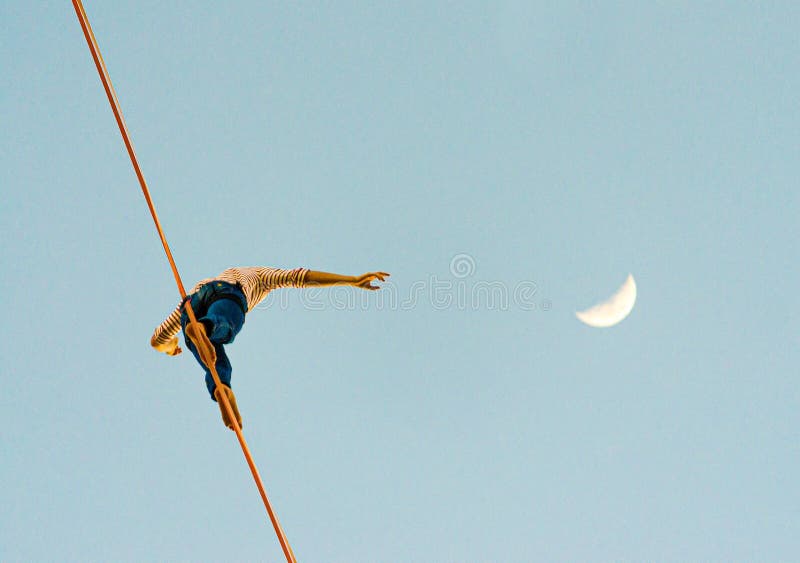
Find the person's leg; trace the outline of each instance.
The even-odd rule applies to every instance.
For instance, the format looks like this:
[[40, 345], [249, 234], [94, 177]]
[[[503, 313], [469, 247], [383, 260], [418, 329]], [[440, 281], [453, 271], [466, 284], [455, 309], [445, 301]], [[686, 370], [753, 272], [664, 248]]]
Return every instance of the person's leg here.
[[[231, 382], [232, 368], [223, 345], [232, 342], [243, 326], [245, 317], [246, 299], [240, 289], [232, 285], [215, 282], [205, 286], [192, 296], [192, 307], [199, 322], [203, 325], [208, 340], [214, 348], [215, 366], [221, 385], [220, 392], [223, 392], [233, 412], [233, 416], [241, 428], [242, 422], [234, 394], [230, 387]], [[204, 370], [206, 385], [212, 400], [216, 402], [216, 385], [211, 371], [205, 366], [199, 353], [191, 340], [187, 335], [188, 314], [184, 311], [181, 320], [186, 344]], [[232, 430], [235, 425], [222, 401], [219, 405], [224, 424]], [[220, 294], [232, 295], [235, 299], [219, 298]]]
[[[204, 364], [201, 356], [190, 338], [185, 337], [186, 344], [204, 370], [206, 385], [212, 400], [219, 403], [220, 410], [224, 424], [230, 429], [234, 429], [234, 425], [233, 420], [236, 420], [240, 429], [242, 426], [242, 419], [239, 413], [235, 396], [230, 387], [232, 369], [223, 345], [220, 343], [213, 344], [216, 359], [215, 364], [216, 369], [221, 384], [220, 389], [225, 395], [232, 410], [234, 419], [232, 419], [222, 402], [217, 401], [216, 391], [217, 389], [212, 373]], [[186, 327], [184, 327], [184, 334], [186, 334]]]
[[[231, 387], [232, 367], [226, 353], [223, 345], [219, 343], [214, 343], [214, 347], [216, 352], [216, 370], [222, 384]], [[212, 374], [207, 368], [205, 379], [208, 390], [212, 400], [217, 401], [214, 394], [216, 386]]]
[[213, 380], [210, 370], [206, 367], [200, 355], [191, 339], [186, 336], [184, 330], [184, 339], [186, 347], [190, 350], [198, 363], [204, 369], [207, 379], [210, 378]]
[[[200, 304], [197, 308], [196, 315], [206, 329], [206, 333], [215, 348], [216, 356], [216, 369], [222, 383], [227, 386], [231, 386], [232, 367], [222, 344], [232, 343], [244, 324], [244, 313], [237, 303], [229, 299], [219, 299], [211, 304], [205, 312]], [[188, 322], [188, 316], [185, 312], [182, 316], [182, 323], [184, 330], [184, 339], [187, 346], [204, 370], [207, 388], [212, 399], [216, 401], [214, 391], [216, 386], [211, 373], [202, 360], [192, 341], [185, 335]]]
[[209, 339], [213, 344], [227, 344], [232, 343], [243, 326], [245, 319], [245, 315], [240, 306], [234, 301], [230, 299], [219, 299], [212, 303], [205, 314], [197, 319], [206, 326]]

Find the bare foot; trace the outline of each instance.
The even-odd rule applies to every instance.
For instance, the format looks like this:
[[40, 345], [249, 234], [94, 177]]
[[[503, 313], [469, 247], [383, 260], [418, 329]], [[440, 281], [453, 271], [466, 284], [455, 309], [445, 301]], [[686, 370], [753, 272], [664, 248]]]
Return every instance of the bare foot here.
[[220, 394], [224, 393], [232, 410], [237, 423], [240, 429], [243, 427], [235, 396], [232, 390], [227, 385], [221, 385], [215, 392], [222, 416], [223, 422], [229, 429], [234, 430], [234, 426], [221, 399]]

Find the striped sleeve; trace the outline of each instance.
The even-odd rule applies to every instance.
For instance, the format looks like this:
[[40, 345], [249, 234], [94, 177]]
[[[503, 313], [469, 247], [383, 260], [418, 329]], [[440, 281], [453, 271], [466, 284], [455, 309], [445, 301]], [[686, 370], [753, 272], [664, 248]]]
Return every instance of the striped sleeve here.
[[259, 288], [265, 293], [277, 288], [286, 287], [304, 287], [307, 274], [309, 270], [304, 268], [296, 268], [291, 270], [263, 267], [258, 269]]
[[154, 346], [166, 344], [180, 331], [181, 327], [180, 321], [182, 312], [181, 305], [179, 304], [161, 325], [156, 328], [151, 338], [151, 345]]
[[240, 267], [238, 268], [229, 268], [220, 274], [217, 279], [231, 283], [238, 283], [247, 298], [248, 310], [251, 310], [263, 300], [274, 289], [282, 287], [304, 287], [306, 276], [309, 270], [304, 268], [297, 268], [290, 270], [268, 267]]

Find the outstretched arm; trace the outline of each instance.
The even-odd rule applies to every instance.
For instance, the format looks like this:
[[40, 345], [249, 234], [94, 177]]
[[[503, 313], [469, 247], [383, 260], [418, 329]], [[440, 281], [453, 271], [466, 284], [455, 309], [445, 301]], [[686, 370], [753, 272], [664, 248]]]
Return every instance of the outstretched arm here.
[[360, 287], [367, 290], [377, 290], [380, 286], [374, 286], [371, 282], [375, 280], [384, 281], [390, 274], [383, 272], [372, 272], [357, 276], [348, 276], [318, 271], [309, 270], [306, 275], [304, 283], [308, 286], [323, 286], [350, 285], [356, 287]]

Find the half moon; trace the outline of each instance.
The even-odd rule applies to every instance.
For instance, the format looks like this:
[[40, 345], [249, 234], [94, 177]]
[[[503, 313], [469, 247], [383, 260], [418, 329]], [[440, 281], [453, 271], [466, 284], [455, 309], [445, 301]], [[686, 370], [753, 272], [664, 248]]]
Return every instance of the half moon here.
[[637, 290], [635, 280], [630, 273], [625, 281], [615, 294], [605, 301], [583, 311], [575, 313], [577, 318], [584, 323], [593, 327], [609, 327], [617, 324], [627, 317], [634, 307], [637, 295]]

